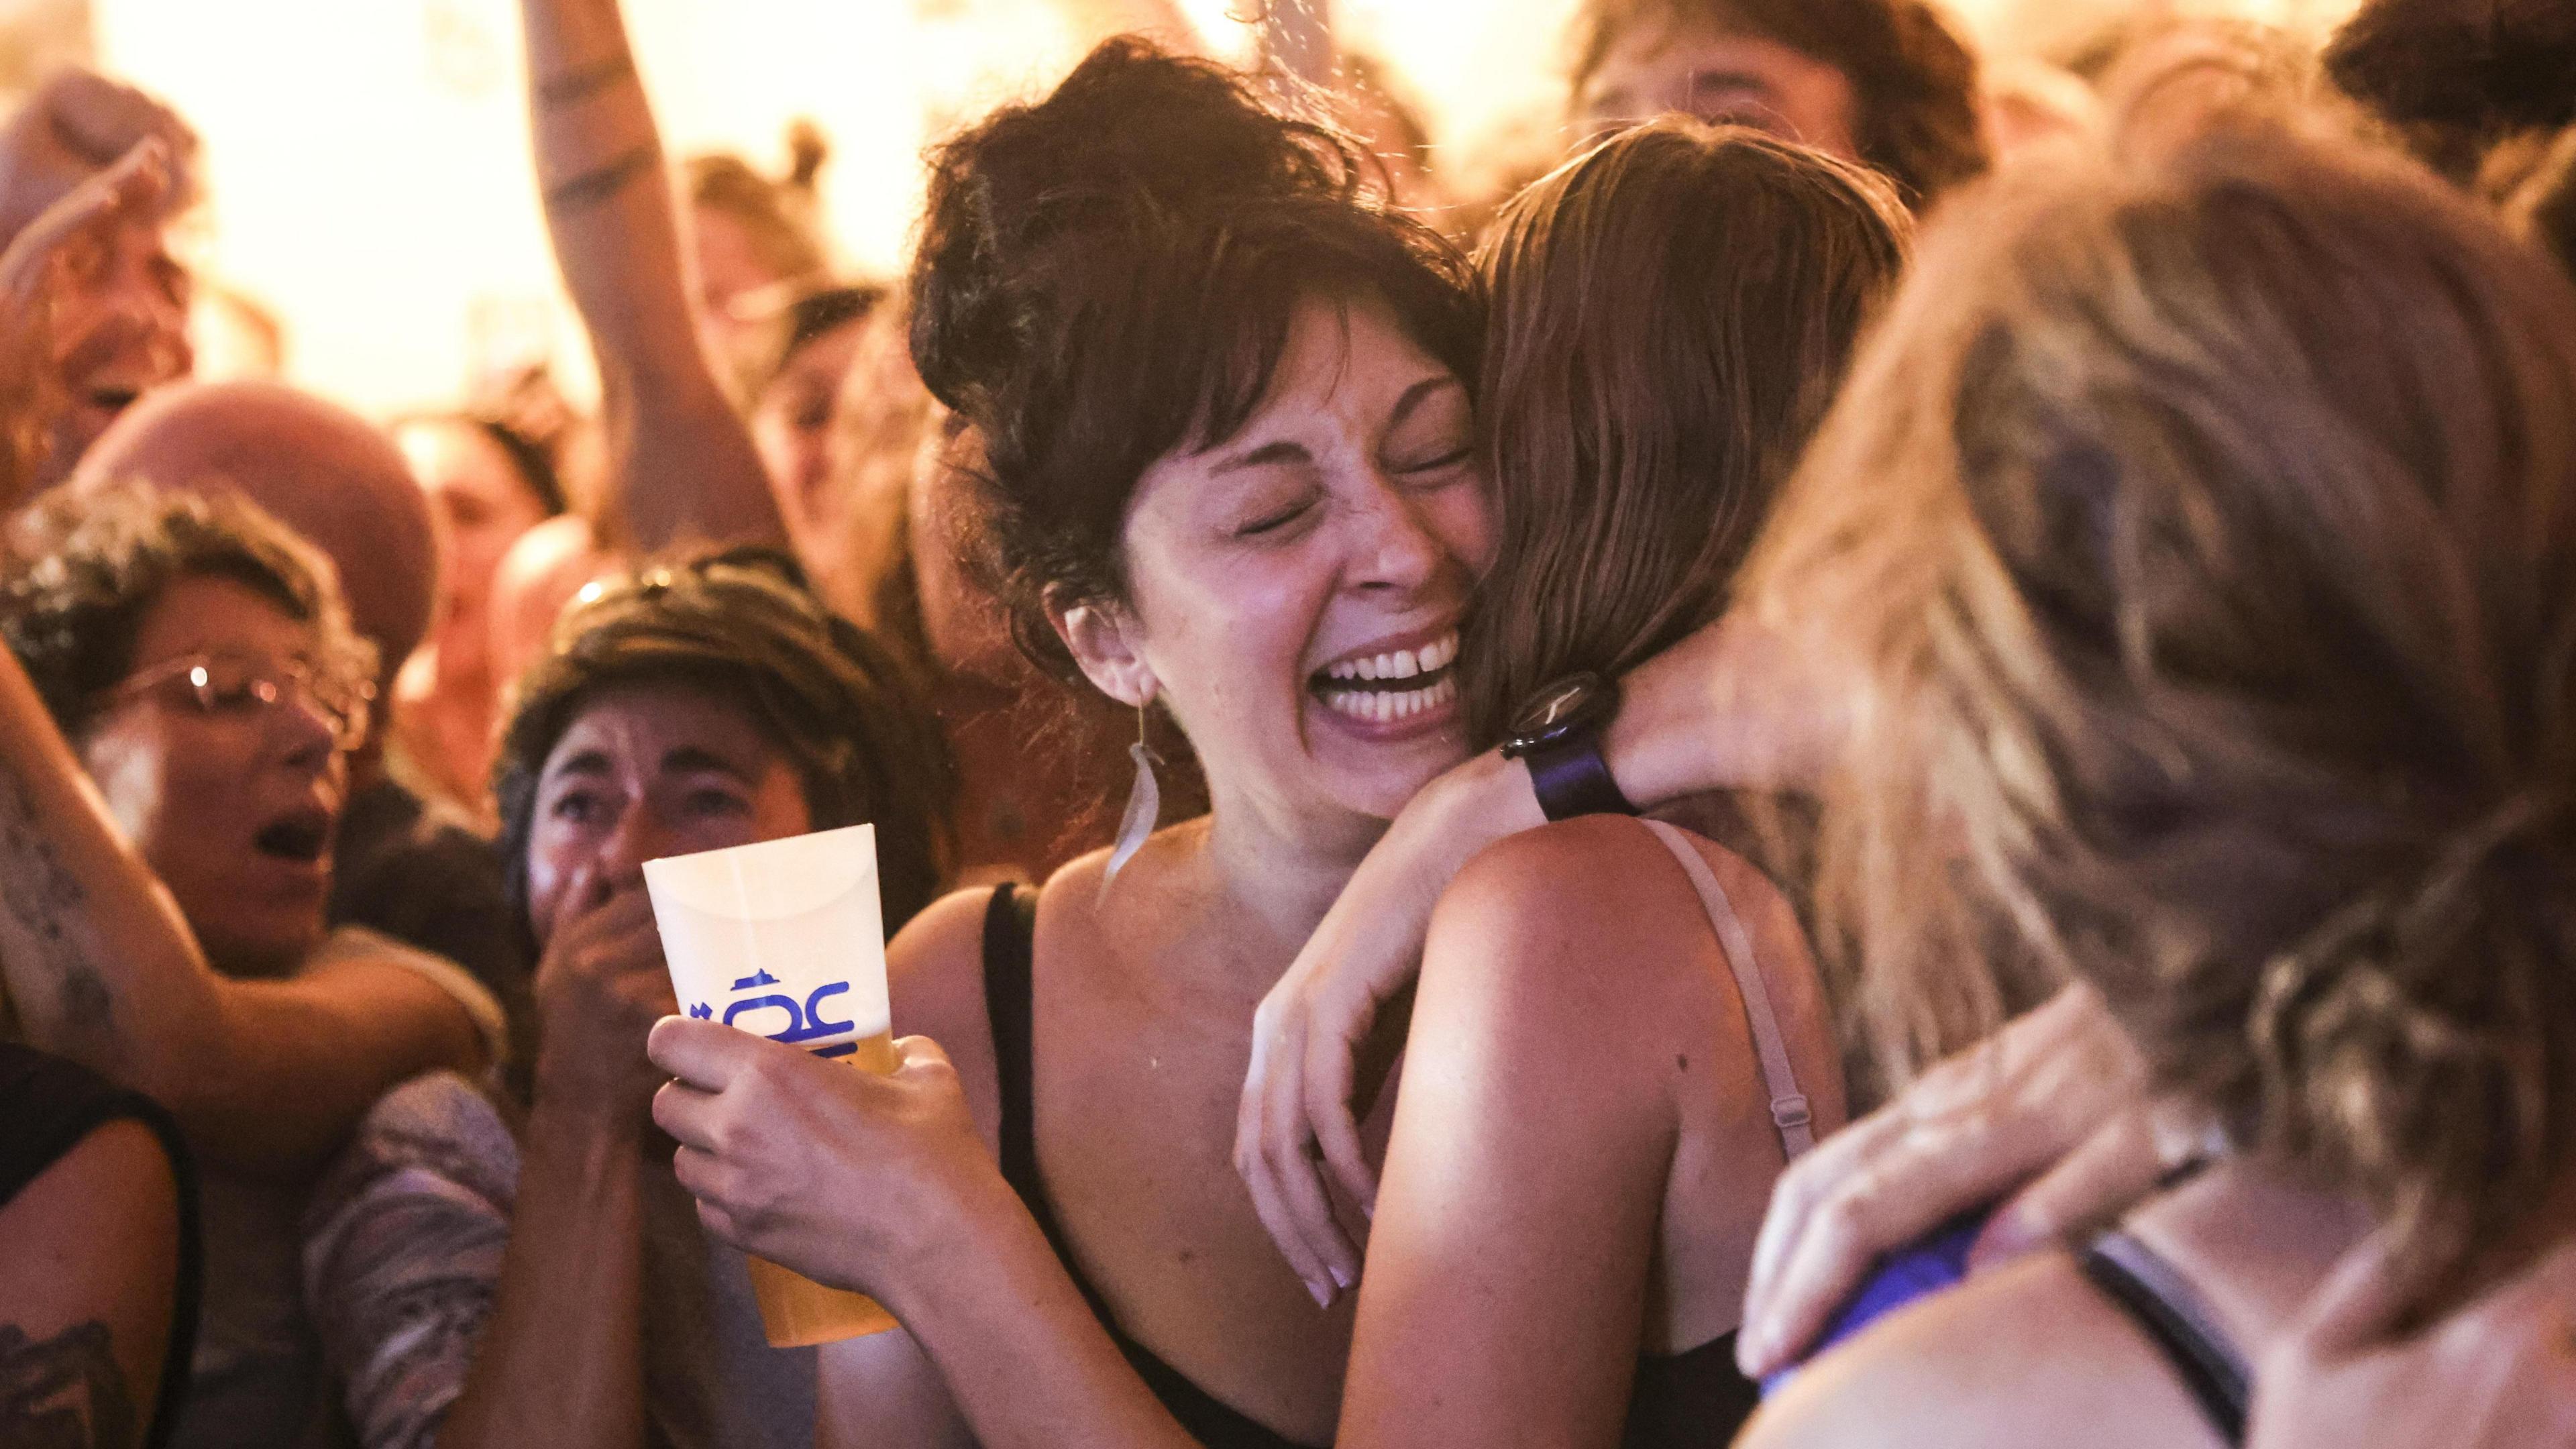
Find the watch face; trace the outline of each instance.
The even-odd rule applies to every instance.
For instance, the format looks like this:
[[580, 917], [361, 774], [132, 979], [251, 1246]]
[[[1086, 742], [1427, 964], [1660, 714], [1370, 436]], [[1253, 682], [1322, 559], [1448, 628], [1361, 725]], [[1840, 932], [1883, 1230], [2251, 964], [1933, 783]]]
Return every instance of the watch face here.
[[1556, 726], [1571, 715], [1583, 701], [1589, 690], [1587, 681], [1564, 681], [1533, 702], [1524, 720], [1528, 733], [1541, 733]]
[[1608, 684], [1596, 675], [1580, 674], [1554, 682], [1532, 699], [1515, 720], [1512, 731], [1516, 743], [1533, 747], [1548, 742], [1588, 717], [1608, 696]]

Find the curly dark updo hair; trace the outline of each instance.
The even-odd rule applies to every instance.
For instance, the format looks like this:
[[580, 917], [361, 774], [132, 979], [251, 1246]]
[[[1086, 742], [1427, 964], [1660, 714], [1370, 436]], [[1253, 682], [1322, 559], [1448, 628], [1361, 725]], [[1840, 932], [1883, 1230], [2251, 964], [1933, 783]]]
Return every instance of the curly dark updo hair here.
[[639, 686], [704, 692], [738, 707], [796, 769], [813, 830], [874, 823], [886, 929], [890, 936], [935, 897], [953, 852], [954, 765], [925, 691], [899, 657], [815, 599], [792, 560], [764, 549], [740, 549], [676, 566], [655, 567], [580, 599], [558, 624], [553, 649], [516, 684], [494, 772], [507, 890], [523, 919], [527, 903], [527, 854], [543, 763], [586, 708], [606, 688]]
[[1173, 57], [1132, 36], [1103, 43], [1043, 102], [1004, 107], [935, 150], [922, 238], [909, 280], [912, 356], [928, 389], [982, 436], [979, 565], [1010, 606], [1018, 644], [1039, 665], [1071, 679], [1073, 663], [1047, 622], [1047, 598], [1073, 603], [1124, 596], [1119, 544], [1128, 502], [1142, 473], [1175, 449], [1212, 447], [1230, 439], [1264, 400], [1299, 305], [1315, 299], [1384, 305], [1405, 335], [1472, 388], [1484, 317], [1474, 270], [1451, 243], [1362, 191], [1368, 165], [1353, 143], [1327, 126], [1268, 109], [1241, 75], [1213, 63]]

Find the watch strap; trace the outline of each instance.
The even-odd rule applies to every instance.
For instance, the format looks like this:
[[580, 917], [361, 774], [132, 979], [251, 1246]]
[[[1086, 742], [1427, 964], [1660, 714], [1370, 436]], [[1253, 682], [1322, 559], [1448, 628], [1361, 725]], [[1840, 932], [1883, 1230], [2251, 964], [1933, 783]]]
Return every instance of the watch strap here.
[[1639, 811], [1620, 790], [1601, 751], [1598, 732], [1587, 730], [1523, 751], [1522, 756], [1529, 769], [1535, 793], [1545, 818], [1554, 821], [1595, 814], [1639, 815]]

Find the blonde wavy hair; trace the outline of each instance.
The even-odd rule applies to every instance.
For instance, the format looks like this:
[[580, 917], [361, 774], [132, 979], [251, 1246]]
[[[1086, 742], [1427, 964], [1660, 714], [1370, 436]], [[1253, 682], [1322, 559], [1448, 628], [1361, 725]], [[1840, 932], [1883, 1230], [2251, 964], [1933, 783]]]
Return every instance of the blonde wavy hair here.
[[1894, 1072], [1981, 1035], [2017, 1004], [2073, 978], [2097, 987], [2170, 1094], [2208, 1109], [2236, 1140], [2374, 1205], [2427, 1287], [2461, 1282], [2473, 1247], [2513, 1242], [2576, 1158], [2576, 295], [2565, 278], [2412, 162], [2340, 139], [2241, 116], [2153, 156], [2089, 156], [1985, 184], [1946, 213], [1793, 483], [1747, 585], [1771, 621], [1853, 667], [1859, 733], [1828, 798], [1820, 891], [1830, 952], [1850, 973], [1875, 1055]]

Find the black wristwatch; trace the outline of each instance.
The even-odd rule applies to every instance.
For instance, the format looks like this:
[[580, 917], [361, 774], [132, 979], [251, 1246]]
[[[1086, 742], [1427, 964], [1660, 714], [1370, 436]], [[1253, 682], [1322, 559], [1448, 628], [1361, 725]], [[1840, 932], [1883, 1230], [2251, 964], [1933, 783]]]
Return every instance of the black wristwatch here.
[[1555, 681], [1540, 691], [1516, 716], [1501, 751], [1506, 758], [1526, 761], [1541, 809], [1551, 822], [1589, 814], [1639, 814], [1617, 786], [1600, 749], [1601, 734], [1618, 710], [1618, 691], [1614, 682], [1598, 674], [1580, 673]]

